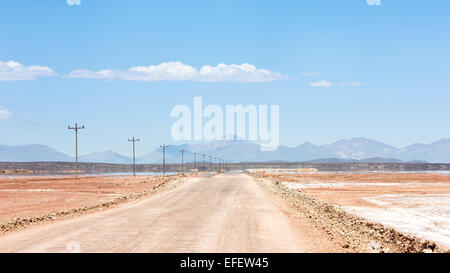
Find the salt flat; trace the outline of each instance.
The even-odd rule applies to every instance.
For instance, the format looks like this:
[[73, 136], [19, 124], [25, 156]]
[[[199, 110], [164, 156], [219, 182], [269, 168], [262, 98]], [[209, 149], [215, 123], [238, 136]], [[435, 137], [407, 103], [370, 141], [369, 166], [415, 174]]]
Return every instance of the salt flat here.
[[276, 176], [288, 188], [301, 190], [330, 203], [338, 205], [347, 211], [372, 221], [381, 223], [400, 231], [420, 238], [434, 241], [444, 248], [450, 249], [450, 174], [446, 172], [408, 173], [385, 172], [381, 173], [333, 173], [319, 172], [315, 173], [281, 174]]

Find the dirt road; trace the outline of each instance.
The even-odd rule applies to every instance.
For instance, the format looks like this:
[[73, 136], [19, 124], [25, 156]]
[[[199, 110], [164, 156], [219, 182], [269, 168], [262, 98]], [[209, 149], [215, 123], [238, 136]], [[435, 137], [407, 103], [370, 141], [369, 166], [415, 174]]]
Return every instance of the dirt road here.
[[285, 206], [265, 192], [251, 177], [243, 174], [228, 174], [205, 178], [191, 178], [175, 189], [157, 194], [153, 196], [99, 212], [30, 228], [0, 237], [0, 252], [178, 252], [302, 252], [335, 251], [331, 243], [324, 242], [324, 235], [308, 225]]

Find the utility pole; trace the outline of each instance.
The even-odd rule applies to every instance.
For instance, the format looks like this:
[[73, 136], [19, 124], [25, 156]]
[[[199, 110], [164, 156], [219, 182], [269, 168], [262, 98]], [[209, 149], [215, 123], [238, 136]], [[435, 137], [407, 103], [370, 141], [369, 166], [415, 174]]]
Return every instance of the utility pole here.
[[75, 131], [76, 141], [76, 179], [78, 179], [78, 130], [86, 128], [84, 126], [80, 126], [80, 128], [76, 122], [74, 127], [72, 127], [68, 126], [68, 129], [73, 130]]
[[197, 170], [196, 159], [196, 155], [199, 153], [193, 152], [194, 158], [194, 169]]
[[135, 156], [135, 142], [137, 142], [141, 140], [134, 138], [136, 137], [132, 137], [132, 139], [128, 139], [129, 142], [133, 142], [133, 175], [136, 176], [136, 171]]
[[217, 157], [214, 157], [214, 171], [217, 171]]
[[183, 149], [181, 149], [181, 151], [180, 151], [182, 156], [181, 171], [182, 175], [184, 172], [184, 153], [187, 151]]
[[160, 146], [163, 150], [163, 175], [165, 176], [166, 171], [165, 168], [165, 154], [166, 148], [169, 146], [164, 144]]
[[206, 170], [205, 160], [206, 154], [202, 154], [203, 160], [203, 165], [205, 172]]
[[209, 158], [210, 160], [209, 165], [209, 169], [211, 173], [212, 170], [212, 158], [213, 158], [210, 154]]

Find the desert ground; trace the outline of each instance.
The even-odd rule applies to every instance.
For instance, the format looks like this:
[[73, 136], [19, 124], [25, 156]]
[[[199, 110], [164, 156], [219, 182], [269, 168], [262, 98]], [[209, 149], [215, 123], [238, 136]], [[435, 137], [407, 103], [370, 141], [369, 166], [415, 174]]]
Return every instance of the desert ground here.
[[[372, 202], [370, 198], [376, 198], [384, 194], [415, 194], [420, 195], [449, 193], [447, 175], [403, 174], [397, 176], [378, 174], [341, 174], [303, 173], [275, 174], [259, 172], [250, 174], [243, 173], [201, 174], [162, 176], [94, 176], [77, 179], [65, 177], [13, 176], [0, 178], [0, 252], [439, 252], [447, 250], [434, 243], [438, 237], [422, 240], [422, 234], [403, 233], [380, 223], [383, 219], [365, 219], [354, 215], [368, 216], [353, 208], [376, 208], [387, 204], [380, 202]], [[319, 183], [331, 184], [348, 183], [343, 187], [328, 188], [315, 185]], [[415, 185], [402, 187], [396, 184], [400, 178]], [[392, 201], [390, 207], [399, 205], [400, 201]], [[448, 217], [443, 210], [442, 218]], [[418, 188], [417, 183], [426, 183]], [[429, 188], [427, 183], [435, 185]]]
[[450, 172], [428, 172], [409, 173], [403, 172], [355, 173], [309, 172], [307, 173], [278, 173], [274, 174], [264, 173], [263, 176], [271, 177], [279, 181], [288, 188], [304, 192], [330, 204], [336, 205], [348, 212], [362, 217], [371, 221], [378, 222], [410, 235], [433, 241], [445, 249], [450, 249]]
[[136, 194], [147, 191], [171, 179], [171, 175], [167, 177], [157, 176], [86, 176], [76, 179], [71, 176], [0, 176], [0, 223], [12, 221], [17, 218], [25, 218], [39, 216], [55, 212], [81, 208], [109, 202], [128, 194]]
[[292, 209], [270, 196], [249, 176], [241, 174], [223, 175], [201, 178], [190, 177], [176, 188], [162, 192], [106, 210], [23, 229], [0, 236], [0, 252], [65, 252], [74, 250], [84, 252], [329, 252], [345, 251], [340, 244], [327, 240], [322, 231], [313, 227]]

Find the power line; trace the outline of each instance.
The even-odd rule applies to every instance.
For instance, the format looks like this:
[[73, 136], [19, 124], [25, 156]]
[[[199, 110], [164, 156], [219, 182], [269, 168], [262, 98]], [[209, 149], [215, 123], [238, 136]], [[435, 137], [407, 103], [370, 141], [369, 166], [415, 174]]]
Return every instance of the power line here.
[[[60, 131], [52, 128], [59, 128], [65, 123], [55, 122], [47, 122], [45, 123], [37, 121], [20, 118], [16, 117], [12, 117], [11, 119], [7, 120], [1, 120], [0, 123], [7, 126], [15, 127], [25, 129], [34, 130], [38, 130], [48, 132], [53, 132]], [[92, 133], [100, 136], [107, 139], [117, 142], [121, 142], [124, 140], [111, 137], [103, 134], [95, 130], [91, 127], [85, 128], [88, 133]]]
[[16, 117], [12, 117], [11, 120], [11, 121], [24, 124], [27, 125], [33, 125], [43, 127], [47, 127], [60, 128], [65, 123], [57, 122], [59, 123], [54, 122], [48, 123], [50, 122], [42, 123], [44, 122], [29, 120], [25, 119]]
[[102, 137], [109, 140], [109, 141], [113, 142], [122, 143], [123, 139], [119, 139], [108, 136], [101, 133], [95, 130], [90, 127], [91, 128], [86, 128], [86, 131]]
[[74, 127], [67, 126], [69, 130], [73, 130], [75, 131], [76, 145], [76, 177], [78, 180], [78, 130], [86, 128], [83, 126], [79, 127], [77, 123], [76, 122]]
[[140, 141], [140, 140], [134, 137], [131, 138], [133, 139], [128, 139], [129, 142], [133, 142], [133, 175], [136, 176], [136, 169], [135, 152], [135, 143], [139, 141]]
[[12, 120], [5, 121], [7, 120], [0, 120], [0, 125], [1, 125], [23, 129], [35, 131], [37, 130], [37, 131], [53, 133], [54, 133], [60, 130], [58, 130], [47, 128], [41, 128], [24, 124], [17, 124], [10, 121]]

